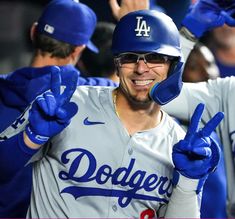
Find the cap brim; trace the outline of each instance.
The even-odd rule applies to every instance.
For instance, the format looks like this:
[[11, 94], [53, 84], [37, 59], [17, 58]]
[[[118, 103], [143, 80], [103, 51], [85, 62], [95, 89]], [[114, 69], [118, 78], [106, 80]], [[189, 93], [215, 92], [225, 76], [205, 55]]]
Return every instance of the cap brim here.
[[98, 53], [99, 51], [97, 47], [90, 41], [88, 41], [87, 45], [86, 43], [87, 48], [95, 53]]

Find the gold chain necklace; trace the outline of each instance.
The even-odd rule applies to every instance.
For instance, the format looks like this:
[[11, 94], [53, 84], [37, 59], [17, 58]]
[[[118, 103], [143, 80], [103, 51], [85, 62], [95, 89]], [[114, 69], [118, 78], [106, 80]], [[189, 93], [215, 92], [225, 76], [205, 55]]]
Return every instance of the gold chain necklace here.
[[113, 100], [114, 108], [116, 115], [120, 118], [119, 114], [118, 114], [116, 102], [117, 98], [117, 89], [115, 89], [112, 94]]

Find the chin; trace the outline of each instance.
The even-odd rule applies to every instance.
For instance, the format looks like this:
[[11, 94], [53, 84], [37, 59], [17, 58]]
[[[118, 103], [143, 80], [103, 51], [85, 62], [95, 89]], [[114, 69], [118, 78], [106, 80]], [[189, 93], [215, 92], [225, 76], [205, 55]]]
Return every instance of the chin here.
[[131, 102], [135, 104], [136, 105], [142, 105], [143, 106], [152, 102], [152, 101], [149, 97], [149, 96], [145, 97], [141, 97], [143, 98], [139, 97], [133, 97], [131, 98]]

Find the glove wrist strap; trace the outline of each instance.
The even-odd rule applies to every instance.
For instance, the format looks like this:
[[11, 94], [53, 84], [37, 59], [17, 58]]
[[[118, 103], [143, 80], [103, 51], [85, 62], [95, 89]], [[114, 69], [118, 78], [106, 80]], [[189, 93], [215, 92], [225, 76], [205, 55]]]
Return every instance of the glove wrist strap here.
[[45, 144], [49, 139], [49, 137], [38, 135], [33, 132], [29, 124], [28, 124], [25, 129], [25, 131], [28, 137], [32, 142], [36, 144], [41, 145]]

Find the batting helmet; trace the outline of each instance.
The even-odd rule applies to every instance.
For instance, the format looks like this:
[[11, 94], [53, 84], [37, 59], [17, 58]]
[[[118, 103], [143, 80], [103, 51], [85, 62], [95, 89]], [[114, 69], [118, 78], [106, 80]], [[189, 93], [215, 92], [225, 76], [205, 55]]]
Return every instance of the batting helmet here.
[[183, 60], [182, 56], [178, 30], [171, 18], [163, 13], [151, 10], [138, 10], [130, 13], [121, 18], [116, 27], [113, 34], [112, 46], [112, 50], [115, 56], [116, 55], [126, 52], [153, 52], [173, 57], [175, 58], [170, 68], [167, 78], [161, 82], [154, 85], [150, 90], [149, 94], [152, 99], [159, 104], [163, 105], [167, 103], [179, 95], [182, 87], [182, 76]]

